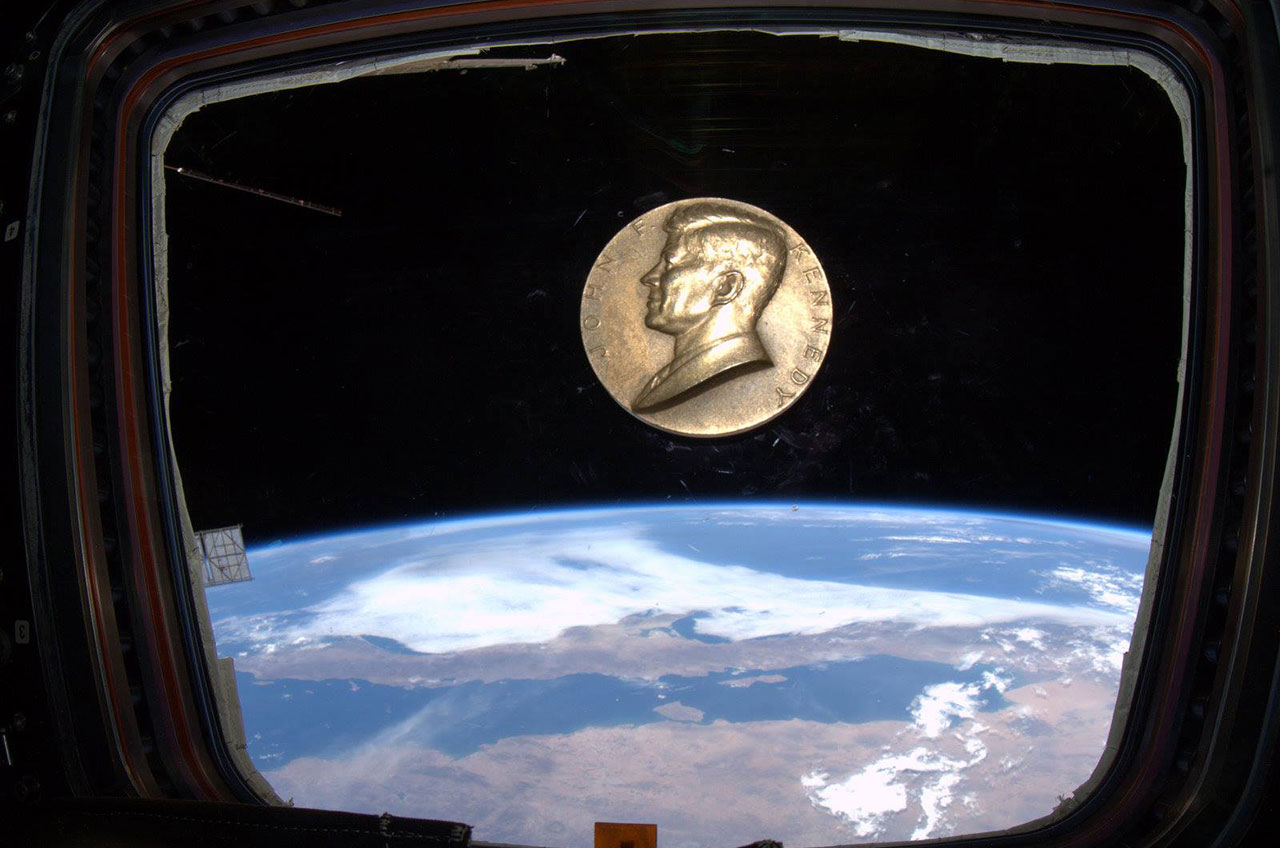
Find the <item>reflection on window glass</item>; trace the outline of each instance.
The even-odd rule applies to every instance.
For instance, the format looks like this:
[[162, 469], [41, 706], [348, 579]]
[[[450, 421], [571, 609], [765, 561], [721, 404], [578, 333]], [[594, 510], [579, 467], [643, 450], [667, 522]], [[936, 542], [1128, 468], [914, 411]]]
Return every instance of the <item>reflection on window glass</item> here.
[[[793, 846], [945, 836], [1007, 828], [1068, 808], [1103, 756], [1144, 582], [1177, 403], [1183, 293], [1186, 176], [1179, 119], [1169, 95], [1142, 67], [1016, 62], [837, 37], [711, 31], [623, 36], [497, 48], [452, 64], [437, 58], [336, 81], [221, 98], [185, 116], [163, 153], [172, 439], [193, 527], [220, 553], [206, 595], [217, 653], [233, 659], [250, 758], [279, 794], [301, 805], [468, 821], [486, 841], [586, 847], [595, 821], [656, 822], [662, 846], [738, 845], [769, 837]], [[608, 277], [620, 311], [663, 346], [655, 365], [631, 370], [656, 385], [724, 342], [762, 347], [688, 382], [697, 392], [725, 392], [781, 363], [767, 312], [792, 297], [773, 242], [800, 234], [826, 274], [830, 347], [777, 417], [728, 436], [693, 438], [657, 429], [626, 405], [641, 391], [602, 385], [584, 344], [584, 290], [610, 240], [651, 210], [697, 197], [728, 200], [694, 210], [732, 219], [712, 238], [654, 235], [640, 274]], [[720, 335], [699, 333], [696, 320], [738, 297], [755, 298]], [[658, 419], [689, 396], [663, 397], [643, 410]], [[749, 252], [761, 273], [719, 268]]]

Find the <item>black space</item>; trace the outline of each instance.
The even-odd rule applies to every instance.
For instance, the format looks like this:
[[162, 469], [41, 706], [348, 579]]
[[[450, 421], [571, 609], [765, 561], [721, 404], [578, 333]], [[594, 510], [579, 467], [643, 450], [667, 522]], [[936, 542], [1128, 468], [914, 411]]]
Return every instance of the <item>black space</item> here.
[[[343, 209], [340, 219], [175, 175], [167, 179], [171, 266], [172, 431], [195, 526], [241, 522], [253, 542], [373, 523], [495, 509], [673, 499], [852, 499], [1004, 508], [1144, 523], [1152, 519], [1174, 416], [1181, 315], [1183, 168], [1177, 117], [1159, 87], [1135, 69], [1010, 64], [895, 46], [742, 33], [617, 38], [555, 45], [563, 66], [383, 76], [223, 103], [189, 117], [168, 151], [167, 163]], [[706, 441], [667, 436], [633, 419], [596, 383], [576, 325], [582, 286], [599, 249], [633, 216], [668, 201], [693, 196], [728, 196], [769, 209], [806, 238], [828, 272], [838, 321], [826, 364], [805, 396], [776, 422], [739, 437]], [[546, 56], [550, 47], [506, 51], [509, 55]]]

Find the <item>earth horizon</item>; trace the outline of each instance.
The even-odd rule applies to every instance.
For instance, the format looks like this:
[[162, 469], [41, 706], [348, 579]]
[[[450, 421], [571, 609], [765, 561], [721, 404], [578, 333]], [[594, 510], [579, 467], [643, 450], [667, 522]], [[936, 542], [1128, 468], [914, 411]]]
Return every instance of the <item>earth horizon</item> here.
[[664, 848], [731, 848], [769, 837], [793, 846], [936, 837], [1003, 829], [1047, 815], [1093, 773], [1103, 752], [1144, 580], [1151, 541], [1150, 531], [1018, 514], [870, 504], [748, 502], [608, 507], [495, 515], [337, 532], [249, 548], [253, 582], [213, 587], [206, 592], [219, 655], [234, 658], [250, 757], [279, 793], [300, 805], [466, 821], [480, 840], [577, 848], [590, 845], [593, 821], [656, 821]]

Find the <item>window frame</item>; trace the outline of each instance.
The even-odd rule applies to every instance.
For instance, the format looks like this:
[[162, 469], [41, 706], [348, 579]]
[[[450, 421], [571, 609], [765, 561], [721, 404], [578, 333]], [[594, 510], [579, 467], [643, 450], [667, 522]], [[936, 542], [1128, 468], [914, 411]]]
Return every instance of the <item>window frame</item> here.
[[[1192, 102], [1194, 245], [1186, 379], [1159, 581], [1150, 591], [1150, 630], [1116, 758], [1087, 798], [1062, 818], [1011, 832], [954, 839], [957, 844], [1095, 845], [1121, 834], [1197, 834], [1222, 822], [1252, 788], [1227, 774], [1253, 729], [1275, 734], [1274, 722], [1245, 679], [1269, 667], [1260, 622], [1274, 618], [1278, 554], [1273, 533], [1280, 316], [1274, 183], [1254, 182], [1274, 155], [1276, 94], [1264, 71], [1276, 68], [1275, 32], [1263, 39], [1256, 6], [1202, 5], [1198, 15], [1169, 3], [1085, 2], [1057, 5], [1019, 0], [903, 0], [860, 9], [856, 3], [718, 2], [562, 0], [371, 6], [342, 2], [240, 8], [228, 2], [166, 2], [109, 11], [103, 3], [83, 5], [66, 21], [51, 55], [37, 140], [23, 292], [19, 382], [24, 517], [35, 620], [52, 622], [38, 646], [52, 711], [75, 719], [58, 723], [62, 771], [70, 793], [251, 802], [271, 799], [229, 748], [235, 742], [219, 720], [217, 675], [199, 639], [199, 603], [186, 568], [157, 359], [150, 235], [149, 141], [159, 115], [180, 94], [213, 81], [366, 52], [479, 43], [549, 32], [587, 32], [619, 27], [624, 20], [674, 26], [763, 19], [881, 27], [983, 30], [1129, 45], [1158, 55], [1182, 76]], [[85, 679], [93, 681], [94, 698], [82, 698]]]

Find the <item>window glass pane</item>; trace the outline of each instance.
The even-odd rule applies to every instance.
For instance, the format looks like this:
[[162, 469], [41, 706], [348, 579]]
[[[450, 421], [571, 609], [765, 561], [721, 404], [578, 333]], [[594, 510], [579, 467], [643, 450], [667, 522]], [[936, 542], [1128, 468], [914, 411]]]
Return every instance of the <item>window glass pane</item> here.
[[[1006, 828], [1050, 814], [1090, 777], [1102, 756], [1141, 594], [1176, 412], [1183, 319], [1187, 185], [1179, 111], [1152, 69], [1078, 48], [1074, 62], [1019, 62], [850, 37], [709, 31], [578, 39], [334, 71], [351, 78], [220, 97], [185, 117], [164, 150], [163, 213], [172, 441], [193, 528], [245, 543], [251, 581], [219, 580], [205, 592], [219, 656], [233, 657], [250, 757], [280, 794], [302, 805], [467, 820], [482, 841], [587, 846], [593, 821], [657, 822], [663, 846], [734, 845], [774, 837], [794, 846], [939, 836]], [[795, 381], [778, 351], [709, 380], [727, 397], [758, 374], [804, 389], [774, 419], [732, 435], [698, 439], [658, 430], [601, 384], [583, 341], [587, 279], [604, 272], [642, 336], [679, 361], [686, 317], [752, 292], [752, 271], [724, 272], [704, 304], [658, 319], [684, 283], [641, 279], [662, 257], [663, 235], [614, 262], [605, 246], [650, 211], [703, 198], [746, 204], [785, 224], [790, 270], [757, 316], [768, 349], [767, 321], [815, 256], [830, 294], [828, 324], [802, 329], [823, 357]]]

